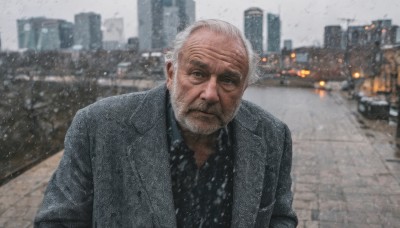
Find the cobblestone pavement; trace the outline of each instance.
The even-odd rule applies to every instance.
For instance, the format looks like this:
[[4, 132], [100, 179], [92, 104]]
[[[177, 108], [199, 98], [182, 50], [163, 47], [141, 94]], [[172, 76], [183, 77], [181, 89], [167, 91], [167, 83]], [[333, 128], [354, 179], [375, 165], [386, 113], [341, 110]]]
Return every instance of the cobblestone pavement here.
[[355, 101], [350, 101], [338, 91], [330, 92], [316, 90], [267, 88], [253, 88], [245, 95], [286, 122], [292, 131], [293, 143], [293, 177], [294, 205], [300, 221], [299, 227], [400, 227], [400, 159], [395, 156], [398, 152], [393, 139], [394, 128], [385, 121], [371, 121], [363, 118], [358, 114]]
[[[298, 227], [400, 227], [400, 164], [396, 144], [393, 138], [394, 127], [384, 121], [372, 121], [364, 119], [357, 113], [355, 101], [349, 101], [338, 92], [327, 92], [308, 89], [284, 88], [275, 87], [259, 88], [255, 87], [247, 90], [245, 97], [253, 101], [274, 114], [287, 123], [292, 132], [293, 142], [293, 177], [294, 205], [300, 221]], [[63, 152], [60, 152], [41, 163], [4, 185], [0, 187], [0, 227], [32, 227], [32, 221], [42, 199], [47, 182], [58, 163]]]
[[11, 181], [0, 187], [0, 227], [11, 228], [17, 228], [32, 227], [34, 217], [43, 197], [43, 195], [49, 179], [57, 166], [62, 155], [62, 151], [51, 157], [30, 169]]

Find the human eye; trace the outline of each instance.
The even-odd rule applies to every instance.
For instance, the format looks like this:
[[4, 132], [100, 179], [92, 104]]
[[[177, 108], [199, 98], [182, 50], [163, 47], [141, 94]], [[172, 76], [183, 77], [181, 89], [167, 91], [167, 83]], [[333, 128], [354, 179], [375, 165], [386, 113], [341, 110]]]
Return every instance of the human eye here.
[[236, 75], [226, 74], [228, 75], [222, 75], [219, 80], [222, 87], [226, 89], [227, 90], [232, 90], [236, 88], [240, 83], [240, 76]]
[[228, 84], [236, 84], [236, 81], [231, 77], [223, 77], [221, 80], [221, 82]]
[[204, 73], [200, 71], [194, 71], [190, 74], [194, 77], [197, 78], [201, 78], [205, 77]]
[[189, 73], [189, 78], [192, 82], [196, 84], [201, 83], [205, 81], [207, 77], [207, 75], [204, 71], [198, 70], [194, 70]]

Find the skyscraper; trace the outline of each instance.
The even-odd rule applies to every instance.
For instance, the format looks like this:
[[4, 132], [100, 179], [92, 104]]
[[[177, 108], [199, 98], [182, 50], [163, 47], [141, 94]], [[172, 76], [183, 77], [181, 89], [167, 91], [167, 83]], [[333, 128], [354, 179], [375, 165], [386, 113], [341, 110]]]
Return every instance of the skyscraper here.
[[280, 52], [280, 46], [281, 32], [280, 27], [281, 29], [281, 23], [279, 15], [276, 15], [269, 13], [267, 15], [267, 51], [270, 52]]
[[254, 51], [259, 54], [263, 54], [263, 46], [262, 42], [263, 38], [263, 12], [260, 8], [254, 7], [252, 7], [244, 11], [244, 26], [245, 36], [250, 42]]
[[192, 0], [173, 0], [175, 1], [175, 5], [178, 7], [179, 23], [178, 28], [178, 32], [184, 30], [188, 25], [192, 24], [195, 20], [195, 2]]
[[283, 44], [285, 50], [292, 50], [293, 46], [292, 40], [285, 40], [284, 39]]
[[41, 22], [46, 19], [43, 17], [36, 17], [38, 18], [22, 19], [18, 19], [17, 21], [18, 37], [18, 47], [21, 49], [26, 49], [37, 50], [37, 45]]
[[75, 16], [74, 43], [75, 45], [79, 45], [82, 49], [87, 50], [94, 50], [102, 48], [102, 43], [101, 20], [101, 15], [91, 12], [87, 13], [83, 13], [77, 14]]
[[180, 31], [195, 21], [195, 2], [192, 0], [164, 0], [163, 4], [164, 8], [164, 16], [163, 21], [165, 44], [166, 46], [170, 46], [176, 35]]
[[43, 50], [56, 50], [62, 48], [68, 48], [72, 46], [73, 34], [72, 32], [73, 24], [64, 20], [54, 19], [49, 19], [42, 17], [36, 17], [38, 18], [22, 19], [17, 20], [18, 36], [18, 43], [20, 49], [26, 49], [42, 51]]
[[63, 48], [69, 48], [73, 46], [74, 42], [74, 24], [70, 22], [65, 21], [61, 21], [59, 28], [60, 30], [60, 47]]
[[371, 33], [365, 29], [365, 26], [349, 26], [347, 30], [347, 44], [349, 47], [358, 46], [362, 46], [368, 43], [372, 39], [367, 39], [372, 36], [368, 36], [368, 33]]
[[390, 35], [391, 37], [390, 31], [392, 27], [392, 20], [390, 19], [386, 19], [382, 20], [378, 20], [372, 21], [372, 26], [374, 27], [371, 32], [372, 32], [372, 41], [377, 41], [382, 45], [387, 44], [391, 44]]
[[398, 26], [393, 26], [391, 30], [391, 40], [392, 44], [400, 44], [400, 27]]
[[37, 50], [55, 50], [60, 48], [61, 44], [61, 42], [59, 30], [59, 20], [48, 19], [43, 21], [40, 27], [39, 34], [37, 42]]
[[156, 49], [160, 49], [164, 47], [165, 43], [163, 33], [163, 20], [164, 16], [163, 11], [163, 0], [141, 0], [137, 1], [138, 5], [138, 22], [139, 30], [138, 28], [139, 44], [139, 49], [142, 51], [150, 51]]
[[164, 18], [163, 20], [165, 44], [168, 46], [171, 46], [173, 41], [175, 37], [178, 32], [178, 27], [180, 23], [179, 20], [179, 10], [177, 6], [167, 6], [169, 7], [164, 7]]
[[324, 46], [325, 48], [336, 49], [341, 49], [342, 45], [342, 31], [341, 26], [337, 25], [333, 25], [331, 26], [325, 26], [324, 31]]
[[385, 19], [383, 20], [376, 20], [371, 22], [373, 24], [352, 26], [348, 26], [347, 31], [344, 32], [345, 36], [343, 41], [347, 41], [347, 47], [353, 47], [371, 45], [391, 45], [397, 43], [396, 38], [397, 30], [397, 26], [393, 25], [391, 19]]
[[125, 43], [124, 33], [124, 29], [123, 18], [112, 18], [108, 19], [105, 19], [105, 20], [103, 24], [104, 28], [103, 35], [103, 48], [106, 50], [110, 50], [121, 49], [123, 45], [123, 43]]
[[128, 37], [127, 48], [129, 50], [138, 51], [139, 49], [139, 41], [138, 37], [130, 37], [129, 39]]

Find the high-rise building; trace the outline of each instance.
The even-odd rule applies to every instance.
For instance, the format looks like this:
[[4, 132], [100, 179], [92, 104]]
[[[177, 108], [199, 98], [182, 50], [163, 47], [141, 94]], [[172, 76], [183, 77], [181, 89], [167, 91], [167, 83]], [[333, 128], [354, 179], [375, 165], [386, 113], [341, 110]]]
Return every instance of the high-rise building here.
[[60, 46], [62, 49], [65, 48], [69, 48], [73, 46], [74, 42], [74, 24], [70, 22], [65, 21], [61, 21], [59, 29], [60, 29]]
[[163, 21], [164, 17], [163, 10], [163, 0], [141, 0], [137, 1], [138, 5], [138, 21], [139, 49], [142, 51], [150, 51], [156, 49], [162, 49], [165, 45], [163, 28]]
[[396, 43], [397, 26], [393, 25], [391, 19], [387, 19], [383, 20], [378, 20], [372, 21], [372, 24], [367, 25], [349, 26], [345, 33], [346, 35], [344, 41], [348, 42], [348, 46], [352, 46], [379, 45], [391, 45]]
[[370, 43], [371, 37], [370, 32], [368, 32], [365, 28], [365, 26], [349, 26], [347, 30], [347, 39], [346, 37], [347, 45], [350, 46], [362, 46], [367, 44]]
[[171, 46], [173, 41], [176, 36], [178, 32], [178, 27], [180, 23], [179, 20], [179, 14], [178, 16], [179, 11], [178, 7], [174, 6], [170, 6], [168, 7], [164, 7], [164, 20], [163, 18], [164, 34], [165, 42], [166, 46]]
[[103, 33], [103, 48], [106, 50], [111, 50], [122, 49], [124, 45], [125, 41], [124, 34], [124, 29], [123, 18], [111, 18], [109, 19], [105, 19], [103, 25], [104, 28]]
[[262, 44], [263, 38], [263, 12], [260, 8], [254, 7], [252, 7], [244, 11], [244, 30], [245, 36], [249, 41], [251, 44], [253, 49], [256, 53], [261, 54], [263, 53], [263, 42]]
[[292, 50], [293, 49], [293, 45], [292, 40], [284, 40], [283, 43], [284, 49], [287, 50]]
[[61, 44], [61, 42], [59, 30], [59, 23], [57, 20], [49, 19], [42, 22], [41, 27], [39, 31], [39, 34], [37, 44], [37, 50], [56, 50], [60, 48]]
[[270, 52], [276, 52], [274, 53], [280, 52], [281, 29], [281, 23], [279, 15], [268, 13], [267, 16], [267, 51]]
[[36, 17], [38, 18], [22, 19], [17, 20], [18, 36], [18, 43], [20, 49], [26, 49], [42, 51], [43, 50], [56, 50], [62, 48], [68, 48], [72, 46], [73, 34], [72, 32], [73, 24], [64, 20], [54, 19], [49, 19], [42, 17]]
[[336, 49], [341, 49], [342, 47], [342, 30], [340, 25], [333, 25], [329, 26], [325, 26], [324, 31], [324, 46], [325, 48]]
[[76, 14], [75, 17], [74, 41], [74, 45], [79, 47], [85, 50], [96, 50], [102, 48], [102, 43], [101, 20], [101, 15], [91, 12], [88, 13], [84, 13]]
[[173, 0], [176, 7], [177, 6], [178, 7], [179, 23], [178, 28], [178, 32], [184, 30], [188, 25], [192, 24], [195, 20], [195, 2], [192, 0]]
[[192, 0], [164, 0], [163, 4], [164, 10], [163, 8], [164, 16], [163, 21], [165, 45], [167, 46], [171, 46], [172, 42], [175, 38], [176, 34], [195, 21], [195, 2]]
[[1, 36], [1, 32], [0, 35], [0, 52], [2, 49]]
[[398, 26], [393, 26], [390, 33], [391, 33], [391, 43], [394, 44], [400, 44], [400, 27]]
[[185, 27], [186, 27], [191, 24], [193, 24], [196, 20], [196, 15], [195, 11], [196, 7], [196, 4], [194, 0], [186, 0], [186, 6], [185, 4], [186, 14], [186, 20]]
[[18, 40], [18, 47], [21, 49], [26, 49], [37, 50], [38, 37], [41, 29], [42, 20], [43, 21], [47, 19], [43, 17], [36, 17], [38, 18], [23, 19], [19, 19], [17, 20]]
[[138, 37], [130, 37], [129, 39], [128, 37], [127, 48], [128, 50], [132, 50], [137, 51], [139, 50], [139, 41]]
[[370, 29], [370, 30], [372, 34], [372, 41], [376, 42], [377, 40], [380, 44], [384, 45], [387, 44], [391, 44], [391, 34], [390, 34], [392, 26], [392, 22], [390, 19], [386, 19], [384, 20], [378, 20], [372, 21], [372, 26], [371, 24], [372, 29]]

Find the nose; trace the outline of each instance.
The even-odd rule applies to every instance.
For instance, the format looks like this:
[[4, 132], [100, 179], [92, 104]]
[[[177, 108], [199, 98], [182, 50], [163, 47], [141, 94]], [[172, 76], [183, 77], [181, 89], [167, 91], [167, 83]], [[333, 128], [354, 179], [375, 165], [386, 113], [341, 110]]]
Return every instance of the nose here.
[[206, 101], [210, 103], [215, 103], [219, 101], [218, 87], [216, 78], [212, 77], [211, 77], [204, 86], [205, 86], [201, 94], [201, 99]]

